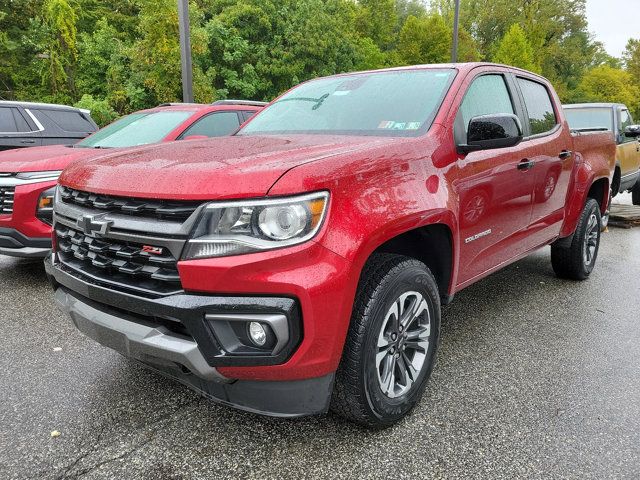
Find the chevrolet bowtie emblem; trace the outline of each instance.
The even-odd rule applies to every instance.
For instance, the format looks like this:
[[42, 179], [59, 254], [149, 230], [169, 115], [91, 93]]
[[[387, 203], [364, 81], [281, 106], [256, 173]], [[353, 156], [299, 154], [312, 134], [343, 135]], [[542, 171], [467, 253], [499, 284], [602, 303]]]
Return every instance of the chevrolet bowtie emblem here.
[[105, 235], [110, 227], [113, 223], [113, 221], [102, 221], [96, 220], [96, 216], [86, 215], [77, 220], [77, 227], [82, 230], [84, 234], [91, 236], [100, 235]]

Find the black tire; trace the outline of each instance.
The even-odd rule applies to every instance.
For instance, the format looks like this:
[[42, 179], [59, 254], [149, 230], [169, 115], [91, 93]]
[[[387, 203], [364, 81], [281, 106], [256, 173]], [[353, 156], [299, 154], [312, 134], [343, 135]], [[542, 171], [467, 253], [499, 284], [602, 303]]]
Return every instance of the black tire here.
[[[575, 280], [585, 280], [590, 275], [594, 268], [598, 254], [601, 235], [601, 218], [600, 207], [596, 200], [589, 198], [581, 214], [577, 227], [570, 245], [566, 245], [561, 242], [556, 243], [551, 246], [551, 258], [553, 268], [558, 277]], [[593, 246], [593, 252], [588, 256], [586, 248], [590, 251]], [[596, 224], [594, 233], [593, 228], [594, 217]]]
[[[363, 269], [341, 362], [338, 369], [331, 404], [332, 411], [352, 421], [370, 428], [386, 428], [399, 421], [413, 409], [422, 396], [434, 365], [439, 338], [440, 318], [440, 299], [437, 285], [432, 274], [424, 264], [412, 258], [391, 254], [373, 254]], [[398, 325], [389, 314], [395, 304], [400, 305], [405, 296], [404, 307], [409, 312], [419, 301], [422, 313], [407, 324], [406, 330], [394, 339], [392, 331], [403, 332], [401, 328], [393, 330], [392, 325]], [[413, 342], [406, 340], [406, 346], [401, 337], [416, 335], [411, 326], [421, 325], [421, 341], [429, 324], [428, 346], [414, 351], [409, 343], [418, 344], [418, 338]], [[408, 376], [401, 375], [402, 367], [418, 358], [423, 359], [419, 370]], [[387, 393], [382, 390], [381, 368], [383, 372], [393, 372]], [[389, 398], [396, 393], [395, 375], [397, 371], [400, 384], [404, 378], [406, 391], [394, 398]], [[388, 345], [379, 347], [382, 337]], [[420, 295], [427, 305], [421, 303]], [[404, 386], [399, 385], [400, 392]]]
[[631, 191], [632, 193], [632, 201], [633, 205], [640, 206], [640, 178]]

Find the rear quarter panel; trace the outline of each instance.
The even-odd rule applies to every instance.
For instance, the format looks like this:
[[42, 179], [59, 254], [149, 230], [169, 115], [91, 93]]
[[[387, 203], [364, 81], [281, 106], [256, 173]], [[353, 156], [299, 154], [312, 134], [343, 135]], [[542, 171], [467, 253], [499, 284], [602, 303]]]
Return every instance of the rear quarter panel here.
[[594, 183], [601, 179], [606, 179], [607, 185], [604, 198], [600, 199], [603, 213], [606, 209], [608, 202], [608, 193], [615, 169], [616, 157], [616, 143], [609, 132], [593, 132], [591, 133], [572, 133], [575, 159], [576, 160], [570, 189], [565, 208], [565, 221], [560, 236], [565, 237], [574, 233], [580, 215], [586, 201], [589, 190]]

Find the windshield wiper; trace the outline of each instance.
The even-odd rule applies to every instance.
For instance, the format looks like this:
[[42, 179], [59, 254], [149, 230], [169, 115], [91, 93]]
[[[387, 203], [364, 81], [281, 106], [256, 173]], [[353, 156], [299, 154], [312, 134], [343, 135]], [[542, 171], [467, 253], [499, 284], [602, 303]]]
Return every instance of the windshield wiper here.
[[317, 110], [330, 95], [331, 94], [327, 93], [318, 98], [306, 97], [302, 97], [286, 98], [278, 101], [274, 103], [277, 103], [291, 101], [300, 101], [315, 102], [311, 110]]

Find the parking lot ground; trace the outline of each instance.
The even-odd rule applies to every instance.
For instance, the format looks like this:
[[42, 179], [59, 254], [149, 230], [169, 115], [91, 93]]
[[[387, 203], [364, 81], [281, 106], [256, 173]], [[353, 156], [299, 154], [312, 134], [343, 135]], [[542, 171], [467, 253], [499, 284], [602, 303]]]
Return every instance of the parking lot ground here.
[[547, 248], [462, 291], [445, 310], [438, 363], [425, 395], [414, 413], [394, 428], [377, 432], [363, 430], [331, 415], [291, 421], [265, 418], [215, 405], [183, 387], [146, 370], [81, 335], [55, 307], [41, 265], [0, 256], [0, 479], [122, 478], [127, 479], [258, 478], [555, 478], [640, 479], [640, 227], [631, 230], [613, 229], [604, 235], [598, 263], [592, 278], [580, 284], [554, 278]]

